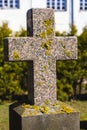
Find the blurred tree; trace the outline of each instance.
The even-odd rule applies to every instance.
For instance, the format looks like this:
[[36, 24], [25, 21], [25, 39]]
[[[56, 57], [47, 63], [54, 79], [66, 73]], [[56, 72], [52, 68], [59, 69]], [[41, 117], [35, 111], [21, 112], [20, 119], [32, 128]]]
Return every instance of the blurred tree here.
[[22, 26], [19, 31], [15, 32], [15, 36], [18, 37], [20, 37], [27, 36], [27, 32]]
[[58, 99], [62, 99], [61, 100], [65, 99], [69, 99], [70, 96], [73, 96], [73, 98], [76, 98], [77, 94], [81, 94], [83, 80], [86, 79], [87, 79], [87, 27], [85, 27], [81, 35], [77, 37], [78, 39], [78, 59], [75, 61], [76, 60], [72, 61], [57, 61], [57, 81], [58, 95]]
[[81, 76], [79, 80], [79, 94], [81, 94], [83, 80], [86, 79], [87, 79], [87, 26], [85, 26], [82, 33], [78, 38], [79, 52], [79, 61], [81, 69], [81, 75], [80, 73]]
[[75, 25], [70, 25], [71, 30], [70, 33], [71, 36], [75, 36], [77, 33], [77, 29]]
[[0, 26], [0, 66], [3, 65], [3, 57], [4, 59], [3, 55], [4, 57], [3, 48], [4, 50], [3, 45], [4, 45], [3, 42], [4, 38], [10, 36], [12, 32], [12, 30], [8, 27], [8, 23], [3, 22], [2, 26]]
[[[77, 89], [79, 89], [79, 93], [81, 93], [82, 83], [84, 78], [87, 79], [87, 42], [87, 27], [85, 27], [81, 35], [79, 36], [78, 37], [78, 60], [70, 61], [57, 61], [57, 87], [58, 99], [63, 100], [68, 100], [70, 96], [76, 97], [77, 93]], [[3, 51], [3, 40], [5, 37], [12, 36], [13, 34], [13, 33], [10, 28], [9, 28], [7, 23], [3, 23], [1, 27], [0, 25], [0, 97], [3, 97], [9, 99], [9, 98], [11, 99], [14, 94], [23, 94], [26, 89], [27, 85], [27, 73], [28, 68], [27, 63], [23, 62], [4, 62], [3, 58], [4, 54]], [[14, 36], [26, 36], [27, 34], [25, 29], [21, 28], [18, 33], [17, 31]], [[55, 35], [60, 36], [60, 33], [58, 32], [55, 33], [57, 34]], [[73, 35], [75, 34], [74, 32]]]
[[61, 33], [58, 31], [56, 31], [55, 34], [55, 36], [61, 36]]
[[[4, 48], [3, 44], [4, 45], [3, 41], [5, 37], [7, 37], [12, 36], [12, 32], [10, 28], [9, 28], [7, 23], [3, 23], [1, 27], [0, 25], [0, 97], [3, 97], [5, 99], [9, 99], [9, 98], [11, 99], [14, 93], [15, 94], [19, 94], [23, 93], [24, 86], [26, 86], [25, 79], [26, 81], [26, 72], [25, 70], [27, 67], [25, 62], [4, 62], [4, 57], [3, 59], [4, 54], [3, 50]], [[26, 32], [23, 28], [17, 33], [17, 37], [18, 35], [20, 36], [24, 36], [26, 35], [25, 31]]]

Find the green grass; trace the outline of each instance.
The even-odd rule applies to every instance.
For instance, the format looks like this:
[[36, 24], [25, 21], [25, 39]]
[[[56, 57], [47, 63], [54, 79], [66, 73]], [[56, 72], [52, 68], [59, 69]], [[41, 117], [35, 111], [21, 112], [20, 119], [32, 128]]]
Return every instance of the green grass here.
[[73, 101], [68, 103], [76, 109], [76, 110], [80, 111], [80, 120], [84, 120], [85, 121], [86, 120], [87, 122], [87, 101]]
[[[0, 105], [0, 130], [9, 130], [9, 107], [10, 103], [6, 102], [4, 102], [4, 103]], [[73, 102], [68, 102], [69, 104], [75, 108], [80, 111], [80, 120], [86, 120], [87, 122], [87, 101], [71, 101]]]
[[8, 108], [9, 104], [10, 103], [4, 103], [0, 105], [0, 130], [9, 130], [9, 121], [8, 123], [9, 117], [9, 109], [8, 111], [9, 107]]

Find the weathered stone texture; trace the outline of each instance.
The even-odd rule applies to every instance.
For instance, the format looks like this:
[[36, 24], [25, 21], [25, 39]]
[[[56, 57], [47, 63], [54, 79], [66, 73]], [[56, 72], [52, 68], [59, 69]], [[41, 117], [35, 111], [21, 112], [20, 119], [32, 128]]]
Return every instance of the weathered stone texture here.
[[10, 126], [11, 130], [80, 130], [80, 124], [79, 120], [80, 116], [78, 112], [68, 113], [70, 114], [65, 113], [51, 114], [47, 114], [28, 116], [22, 116], [22, 113], [25, 111], [23, 110], [19, 112], [18, 109], [19, 107], [20, 110], [21, 106], [20, 107], [19, 105], [17, 109], [16, 105], [13, 109], [12, 108], [10, 105], [10, 111], [12, 110], [11, 117], [10, 123], [11, 122]]
[[[50, 50], [50, 55], [46, 55], [45, 52], [46, 48], [45, 50], [42, 46], [43, 41], [44, 43], [44, 39], [40, 38], [27, 37], [15, 38], [9, 37], [11, 38], [6, 39], [5, 46], [8, 46], [8, 57], [4, 56], [7, 57], [4, 59], [11, 61], [20, 61], [18, 60], [23, 61], [34, 60], [38, 61], [37, 60], [49, 59], [60, 60], [73, 59], [77, 59], [77, 38], [75, 37], [54, 37], [54, 39], [50, 39], [52, 42], [53, 43], [49, 46], [51, 47]], [[17, 57], [15, 57], [15, 54], [19, 56]], [[48, 39], [49, 41], [49, 38]], [[7, 49], [6, 50], [7, 52]]]
[[80, 130], [79, 119], [79, 113], [70, 113], [72, 114], [67, 115], [69, 114], [56, 114], [48, 115], [36, 116], [35, 118], [35, 116], [24, 118], [22, 118], [22, 126], [23, 130], [35, 130], [33, 129], [38, 130]]
[[[34, 103], [37, 104], [38, 102], [42, 102], [47, 99], [51, 100], [56, 100], [56, 60], [77, 59], [77, 42], [76, 38], [70, 37], [64, 37], [66, 38], [58, 37], [54, 37], [54, 39], [50, 39], [52, 42], [50, 51], [50, 55], [46, 55], [45, 52], [46, 50], [42, 47], [42, 43], [44, 39], [38, 38], [34, 38], [28, 37], [26, 38], [9, 38], [8, 41], [8, 46], [9, 50], [8, 57], [10, 61], [20, 61], [33, 60], [34, 62], [34, 97]], [[7, 40], [5, 41], [7, 42]], [[7, 43], [5, 44], [7, 45]], [[32, 92], [33, 94], [33, 91]]]
[[51, 37], [54, 36], [54, 12], [52, 9], [47, 9], [33, 8], [35, 9], [30, 9], [27, 13], [27, 30], [28, 36], [32, 36], [39, 37], [41, 32], [44, 32], [46, 30], [46, 26], [43, 25], [46, 23], [43, 23], [47, 21], [49, 25], [49, 21], [50, 19], [50, 23], [52, 19], [52, 24], [50, 24], [50, 28], [52, 28], [53, 30], [51, 36]]

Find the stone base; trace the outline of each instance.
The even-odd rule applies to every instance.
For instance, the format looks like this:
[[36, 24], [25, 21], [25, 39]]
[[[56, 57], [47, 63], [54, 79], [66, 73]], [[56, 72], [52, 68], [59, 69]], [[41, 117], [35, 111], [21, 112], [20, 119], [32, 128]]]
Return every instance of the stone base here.
[[69, 114], [65, 113], [55, 114], [45, 114], [36, 116], [32, 116], [22, 117], [21, 114], [18, 114], [17, 111], [14, 110], [15, 106], [16, 107], [18, 106], [14, 104], [10, 106], [10, 113], [9, 111], [10, 117], [10, 130], [80, 130], [80, 117], [78, 112], [71, 113]]

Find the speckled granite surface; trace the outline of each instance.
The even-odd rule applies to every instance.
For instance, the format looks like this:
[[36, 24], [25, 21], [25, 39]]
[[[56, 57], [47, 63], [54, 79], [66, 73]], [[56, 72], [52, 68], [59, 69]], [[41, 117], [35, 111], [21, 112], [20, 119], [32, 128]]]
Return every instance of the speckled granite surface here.
[[30, 90], [33, 94], [32, 98], [30, 93], [29, 98], [30, 101], [31, 99], [31, 102], [37, 105], [38, 105], [45, 101], [46, 100], [55, 101], [56, 99], [56, 60], [62, 60], [77, 59], [77, 41], [76, 37], [55, 37], [54, 34], [54, 13], [52, 9], [30, 9], [27, 14], [28, 36], [30, 36], [31, 37], [12, 38], [12, 37], [5, 39], [5, 60], [14, 61], [26, 61], [33, 60], [33, 69], [34, 76], [31, 82], [33, 82], [32, 85], [31, 87], [30, 85], [31, 90]]
[[[53, 10], [48, 8], [49, 9], [33, 8], [35, 9], [30, 9], [27, 13], [27, 30], [28, 36], [32, 36], [39, 37], [40, 33], [44, 32], [48, 26], [49, 25], [51, 29], [52, 27], [53, 30], [51, 36], [50, 34], [51, 37], [54, 36], [54, 29], [55, 29], [54, 26], [54, 11]], [[47, 22], [48, 25], [46, 26], [45, 26]]]

